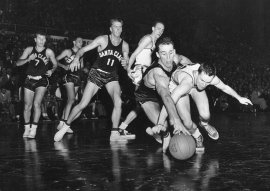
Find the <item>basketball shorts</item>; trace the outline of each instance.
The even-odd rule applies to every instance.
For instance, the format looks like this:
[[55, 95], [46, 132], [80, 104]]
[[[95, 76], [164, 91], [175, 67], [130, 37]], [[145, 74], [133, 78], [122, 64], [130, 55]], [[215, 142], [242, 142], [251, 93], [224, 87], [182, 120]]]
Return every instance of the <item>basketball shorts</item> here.
[[91, 68], [88, 75], [88, 81], [89, 81], [95, 84], [100, 88], [101, 88], [108, 83], [114, 81], [118, 81], [119, 79], [118, 75], [115, 73], [110, 73], [104, 72], [100, 70], [93, 68]]
[[80, 76], [79, 76], [72, 74], [65, 74], [62, 80], [63, 85], [66, 85], [68, 83], [73, 83], [75, 87], [79, 87], [81, 85], [81, 81]]
[[[46, 89], [49, 85], [49, 81], [47, 77], [46, 76], [42, 76], [41, 78], [41, 75], [39, 80], [37, 77], [27, 76], [26, 80], [25, 78], [24, 88], [31, 90], [31, 91], [35, 92], [35, 89], [39, 87], [46, 87]], [[34, 78], [36, 79], [33, 79]]]
[[149, 101], [160, 103], [160, 98], [158, 94], [155, 90], [148, 88], [144, 86], [139, 86], [137, 90], [136, 90], [134, 94], [135, 96], [136, 101], [140, 103], [141, 104], [142, 104]]

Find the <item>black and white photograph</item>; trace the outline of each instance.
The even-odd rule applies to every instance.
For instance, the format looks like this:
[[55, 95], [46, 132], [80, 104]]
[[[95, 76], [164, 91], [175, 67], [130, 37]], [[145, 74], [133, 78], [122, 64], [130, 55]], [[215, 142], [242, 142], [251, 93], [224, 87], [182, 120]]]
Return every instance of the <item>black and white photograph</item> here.
[[11, 0], [0, 0], [0, 191], [177, 191], [270, 191], [270, 12], [270, 1], [265, 0]]

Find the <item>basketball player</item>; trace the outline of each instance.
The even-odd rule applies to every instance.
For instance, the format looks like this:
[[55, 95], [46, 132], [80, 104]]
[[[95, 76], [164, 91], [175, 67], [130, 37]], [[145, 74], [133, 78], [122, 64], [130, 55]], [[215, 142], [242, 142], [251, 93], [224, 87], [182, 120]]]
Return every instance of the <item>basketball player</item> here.
[[[127, 69], [128, 76], [132, 79], [134, 84], [139, 87], [139, 84], [142, 79], [142, 75], [145, 70], [151, 65], [152, 61], [151, 55], [155, 48], [155, 44], [157, 39], [163, 34], [164, 28], [165, 28], [163, 23], [159, 21], [155, 21], [152, 27], [152, 33], [147, 35], [143, 36], [139, 42], [138, 46], [131, 56], [129, 60], [128, 66]], [[124, 122], [123, 121], [119, 127], [119, 129], [123, 131], [122, 135], [126, 137], [128, 139], [134, 139], [135, 135], [134, 134], [130, 134], [126, 129], [129, 123], [131, 123], [137, 116], [137, 114], [141, 108], [139, 107], [141, 106], [136, 106], [136, 108], [129, 113]], [[131, 68], [134, 63], [135, 66], [133, 70]]]
[[[131, 56], [129, 60], [129, 64], [127, 68], [128, 76], [132, 79], [134, 84], [139, 87], [139, 84], [142, 79], [142, 75], [145, 71], [152, 63], [152, 52], [154, 51], [156, 42], [164, 32], [164, 24], [160, 21], [155, 21], [152, 27], [152, 33], [144, 36], [140, 41], [137, 48], [136, 49]], [[125, 130], [131, 122], [136, 118], [138, 114], [141, 110], [141, 106], [137, 103], [135, 108], [128, 114], [126, 118], [121, 124], [119, 127], [120, 130], [123, 130], [123, 134], [120, 136], [124, 136], [128, 139], [135, 139], [135, 134], [132, 134]], [[174, 62], [177, 64], [187, 65], [188, 64], [192, 64], [192, 62], [187, 58], [181, 55], [176, 54], [174, 58]], [[133, 63], [135, 66], [133, 70], [131, 70], [131, 66], [133, 65]], [[134, 63], [135, 59], [137, 59], [136, 60], [135, 64]]]
[[[209, 104], [205, 89], [208, 85], [213, 85], [229, 95], [237, 99], [240, 103], [245, 105], [252, 104], [250, 100], [244, 97], [239, 96], [231, 87], [223, 83], [216, 75], [216, 68], [211, 64], [205, 63], [203, 64], [197, 64], [189, 66], [182, 68], [178, 68], [172, 75], [170, 83], [170, 89], [172, 98], [176, 104], [177, 111], [184, 125], [189, 132], [195, 139], [197, 142], [197, 149], [204, 150], [203, 142], [203, 138], [196, 125], [191, 119], [189, 95], [191, 96], [195, 103], [198, 109], [200, 120], [199, 125], [204, 128], [207, 132], [210, 138], [216, 140], [219, 138], [219, 134], [215, 128], [209, 124], [210, 117]], [[167, 113], [164, 107], [161, 112], [160, 117], [157, 124], [161, 124], [154, 127], [153, 131], [155, 131], [154, 129], [162, 129], [166, 119]]]
[[[142, 108], [149, 119], [152, 123], [157, 124], [161, 108], [160, 107], [160, 103], [164, 104], [165, 107], [169, 114], [169, 121], [172, 126], [174, 126], [177, 131], [175, 133], [183, 132], [184, 134], [188, 134], [188, 131], [184, 127], [179, 117], [174, 103], [170, 95], [169, 88], [169, 81], [172, 73], [176, 67], [174, 62], [175, 53], [174, 44], [171, 39], [166, 37], [166, 38], [161, 38], [157, 45], [158, 48], [157, 53], [158, 60], [153, 63], [152, 65], [147, 68], [143, 75], [143, 81], [135, 92], [136, 101], [140, 103]], [[168, 132], [163, 138], [163, 145], [169, 138], [170, 134]]]
[[[48, 77], [50, 77], [55, 70], [57, 66], [57, 62], [55, 58], [54, 52], [50, 49], [45, 47], [46, 37], [45, 33], [41, 32], [37, 32], [35, 38], [34, 37], [35, 43], [35, 47], [27, 47], [21, 56], [16, 63], [17, 66], [21, 66], [27, 63], [28, 65], [26, 72], [27, 77], [26, 78], [24, 86], [24, 119], [25, 121], [23, 137], [35, 138], [36, 134], [36, 131], [41, 113], [41, 103], [49, 83]], [[34, 104], [33, 121], [30, 125], [31, 110]], [[48, 68], [49, 61], [51, 61], [53, 65], [52, 69], [50, 71]]]
[[[63, 111], [62, 117], [57, 128], [59, 130], [61, 129], [68, 117], [75, 100], [78, 90], [81, 84], [81, 80], [79, 74], [79, 70], [71, 72], [69, 69], [70, 64], [71, 64], [74, 59], [76, 54], [81, 47], [82, 49], [82, 46], [83, 42], [81, 37], [76, 37], [73, 41], [73, 47], [70, 49], [65, 49], [61, 54], [56, 57], [56, 59], [58, 62], [58, 66], [64, 69], [65, 70], [65, 74], [62, 80], [62, 82], [66, 89], [67, 93], [67, 102], [65, 107]], [[80, 59], [80, 67], [78, 68], [83, 68], [83, 59]], [[69, 133], [73, 133], [73, 131], [69, 128], [67, 132]], [[63, 60], [63, 63], [60, 63], [61, 60]]]
[[[123, 136], [127, 139], [135, 139], [136, 135], [134, 134], [129, 133], [126, 129], [131, 122], [135, 119], [142, 110], [141, 106], [140, 104], [136, 102], [136, 107], [131, 111], [130, 112], [125, 119], [118, 128], [124, 132], [120, 135]], [[175, 54], [174, 58], [174, 62], [177, 66], [181, 66], [192, 65], [193, 63], [186, 57], [182, 55], [176, 54]], [[147, 131], [151, 136], [154, 133], [151, 133], [151, 129], [148, 128]]]
[[[159, 21], [156, 21], [152, 27], [152, 33], [146, 35], [142, 37], [138, 44], [138, 46], [131, 56], [129, 60], [129, 63], [127, 69], [128, 74], [131, 78], [134, 81], [132, 82], [136, 85], [140, 85], [139, 84], [142, 78], [142, 73], [151, 65], [152, 61], [151, 57], [152, 53], [155, 48], [155, 44], [157, 40], [163, 33], [165, 28], [163, 23]], [[131, 70], [133, 63], [135, 66], [133, 70]], [[136, 60], [135, 65], [134, 63], [135, 60]]]
[[69, 128], [71, 123], [80, 115], [82, 111], [88, 104], [92, 98], [97, 92], [101, 87], [105, 86], [108, 92], [112, 99], [114, 106], [111, 118], [112, 122], [112, 129], [110, 139], [112, 141], [124, 139], [120, 135], [118, 129], [121, 113], [121, 109], [122, 101], [120, 96], [121, 92], [120, 86], [118, 80], [118, 67], [122, 64], [125, 68], [128, 60], [129, 47], [127, 43], [120, 36], [122, 32], [123, 21], [120, 19], [111, 19], [110, 23], [111, 23], [110, 29], [111, 33], [110, 35], [106, 35], [100, 36], [95, 39], [88, 45], [80, 49], [77, 53], [73, 61], [70, 66], [71, 71], [75, 71], [80, 67], [79, 58], [86, 52], [93, 49], [98, 48], [98, 57], [96, 61], [89, 72], [88, 81], [84, 91], [83, 96], [79, 104], [74, 107], [71, 112], [66, 122], [63, 126], [55, 135], [54, 140], [56, 141], [60, 141]]

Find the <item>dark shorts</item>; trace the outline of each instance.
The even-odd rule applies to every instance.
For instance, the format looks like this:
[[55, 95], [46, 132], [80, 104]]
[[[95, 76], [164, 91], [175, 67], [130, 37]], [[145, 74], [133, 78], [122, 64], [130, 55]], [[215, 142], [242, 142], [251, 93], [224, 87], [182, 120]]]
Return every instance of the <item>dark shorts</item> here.
[[100, 88], [101, 88], [108, 83], [114, 81], [118, 81], [118, 79], [119, 79], [117, 74], [115, 73], [107, 73], [97, 70], [99, 69], [91, 68], [88, 75], [88, 81], [89, 81], [95, 84]]
[[73, 83], [75, 87], [79, 87], [81, 84], [81, 80], [79, 76], [72, 74], [65, 74], [63, 78], [62, 79], [62, 84], [64, 85], [68, 83]]
[[39, 87], [45, 87], [47, 88], [49, 84], [49, 81], [47, 77], [43, 77], [40, 79], [39, 80], [31, 79], [28, 77], [26, 77], [24, 85], [24, 88], [28, 89], [34, 92], [35, 92], [35, 89]]
[[154, 90], [143, 86], [139, 86], [139, 87], [134, 93], [136, 101], [140, 103], [141, 104], [142, 104], [149, 101], [160, 103], [160, 101], [161, 101], [159, 96], [157, 92]]

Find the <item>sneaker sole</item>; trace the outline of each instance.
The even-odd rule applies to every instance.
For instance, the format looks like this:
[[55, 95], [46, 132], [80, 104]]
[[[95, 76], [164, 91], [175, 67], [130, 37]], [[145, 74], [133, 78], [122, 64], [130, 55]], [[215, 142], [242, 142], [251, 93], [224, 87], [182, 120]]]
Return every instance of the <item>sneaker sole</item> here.
[[21, 137], [25, 138], [28, 138], [29, 134], [26, 134]]
[[136, 139], [136, 135], [124, 135], [125, 139]]
[[127, 142], [127, 139], [110, 139], [111, 142]]
[[209, 134], [208, 135], [209, 137], [214, 140], [218, 140], [219, 138], [219, 134], [217, 134], [217, 137], [214, 137]]
[[74, 133], [72, 129], [71, 131], [70, 127], [67, 131], [67, 133], [72, 134]]
[[26, 138], [35, 139], [35, 136], [30, 136], [30, 135]]
[[205, 148], [196, 148], [196, 152], [204, 152], [205, 150]]
[[[69, 128], [66, 133], [73, 134], [74, 133], [73, 130], [72, 130]], [[58, 131], [62, 129], [63, 126], [59, 127], [57, 127], [57, 129]]]
[[154, 137], [155, 139], [158, 143], [162, 144], [162, 141], [161, 136], [157, 135], [153, 135], [153, 139]]

